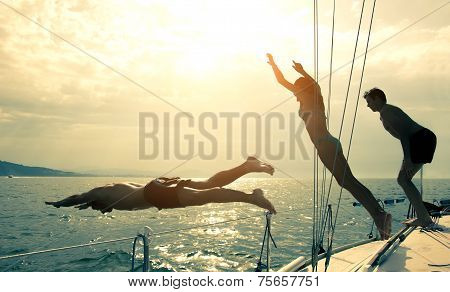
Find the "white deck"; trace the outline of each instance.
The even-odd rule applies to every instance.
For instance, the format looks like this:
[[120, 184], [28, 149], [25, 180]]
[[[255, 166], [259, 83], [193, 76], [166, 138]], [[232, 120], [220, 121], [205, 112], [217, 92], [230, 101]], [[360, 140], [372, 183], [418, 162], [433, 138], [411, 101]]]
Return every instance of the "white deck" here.
[[411, 271], [415, 272], [450, 271], [450, 259], [449, 238], [450, 216], [446, 216], [440, 219], [440, 225], [445, 226], [444, 231], [422, 232], [418, 229], [414, 230], [387, 259], [384, 263], [382, 263], [376, 271], [388, 272], [397, 271], [406, 272]]
[[[411, 271], [415, 272], [450, 271], [449, 229], [450, 225], [450, 216], [446, 216], [440, 219], [439, 225], [443, 227], [444, 231], [421, 232], [419, 228], [414, 229], [380, 265], [370, 265], [373, 258], [385, 245], [388, 241], [376, 241], [368, 243], [334, 254], [331, 259], [328, 271], [341, 272], [362, 271], [385, 272], [404, 272]], [[318, 271], [324, 271], [324, 266], [325, 260], [320, 260], [318, 264]], [[312, 271], [309, 267], [301, 271]]]

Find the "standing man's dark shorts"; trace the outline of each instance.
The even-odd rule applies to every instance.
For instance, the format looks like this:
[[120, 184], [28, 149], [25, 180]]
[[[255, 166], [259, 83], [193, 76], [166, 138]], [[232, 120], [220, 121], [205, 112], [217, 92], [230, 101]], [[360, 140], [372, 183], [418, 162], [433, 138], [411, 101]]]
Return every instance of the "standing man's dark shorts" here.
[[416, 164], [420, 164], [429, 163], [433, 160], [434, 153], [436, 148], [437, 139], [434, 133], [430, 129], [424, 128], [410, 136], [410, 145], [411, 161]]

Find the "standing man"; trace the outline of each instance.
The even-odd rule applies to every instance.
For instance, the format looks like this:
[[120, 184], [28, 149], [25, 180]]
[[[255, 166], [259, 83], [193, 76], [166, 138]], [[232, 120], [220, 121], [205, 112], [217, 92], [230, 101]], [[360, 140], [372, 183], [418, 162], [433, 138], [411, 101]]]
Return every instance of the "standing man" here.
[[364, 97], [367, 102], [367, 106], [374, 112], [379, 112], [382, 123], [385, 129], [394, 137], [400, 140], [403, 150], [404, 156], [400, 171], [397, 180], [409, 199], [416, 211], [417, 217], [403, 223], [410, 225], [426, 227], [433, 223], [423, 203], [420, 192], [412, 182], [414, 175], [421, 169], [424, 164], [432, 161], [436, 146], [436, 137], [434, 133], [428, 129], [420, 125], [413, 120], [403, 111], [398, 107], [388, 104], [385, 93], [380, 89], [374, 88], [364, 93]]

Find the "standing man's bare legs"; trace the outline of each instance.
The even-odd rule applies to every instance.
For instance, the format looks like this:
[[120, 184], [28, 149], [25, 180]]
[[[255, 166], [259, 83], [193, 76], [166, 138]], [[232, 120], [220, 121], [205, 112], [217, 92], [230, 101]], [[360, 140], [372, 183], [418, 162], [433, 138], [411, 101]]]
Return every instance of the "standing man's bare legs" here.
[[208, 179], [204, 181], [187, 181], [183, 186], [199, 190], [208, 189], [219, 187], [222, 187], [231, 183], [241, 177], [249, 173], [258, 172], [264, 172], [273, 175], [274, 169], [271, 165], [265, 163], [253, 157], [249, 157], [245, 162], [234, 168], [219, 172]]
[[404, 163], [403, 163], [397, 179], [398, 183], [402, 188], [415, 210], [418, 218], [411, 221], [404, 221], [409, 225], [420, 226], [425, 227], [433, 223], [431, 218], [423, 203], [421, 195], [419, 191], [416, 187], [412, 181], [412, 179], [417, 172], [422, 168], [423, 164], [415, 164], [413, 169], [409, 176], [406, 172], [404, 168]]

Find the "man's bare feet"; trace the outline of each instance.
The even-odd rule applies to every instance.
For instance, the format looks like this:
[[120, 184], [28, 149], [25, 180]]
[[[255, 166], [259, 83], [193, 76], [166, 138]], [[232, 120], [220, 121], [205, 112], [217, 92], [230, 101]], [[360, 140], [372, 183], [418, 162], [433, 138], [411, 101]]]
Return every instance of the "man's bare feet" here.
[[271, 202], [266, 198], [265, 199], [264, 194], [262, 190], [260, 189], [254, 189], [252, 195], [251, 194], [252, 203], [262, 208], [266, 209], [271, 212], [271, 213], [276, 214], [276, 212], [275, 208]]
[[412, 226], [425, 227], [429, 226], [434, 223], [432, 222], [434, 221], [429, 221], [418, 218], [411, 218], [409, 219], [402, 222], [402, 223], [408, 226]]
[[375, 217], [374, 219], [375, 223], [380, 234], [382, 240], [387, 240], [390, 236], [391, 230], [392, 218], [391, 214], [384, 212]]
[[263, 172], [273, 175], [274, 171], [274, 168], [269, 164], [263, 162], [254, 157], [250, 157], [252, 156], [248, 157], [245, 163], [245, 165], [251, 173], [252, 172]]

